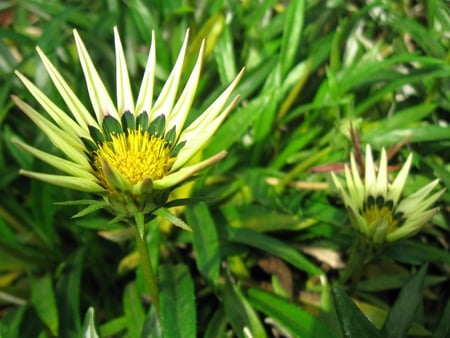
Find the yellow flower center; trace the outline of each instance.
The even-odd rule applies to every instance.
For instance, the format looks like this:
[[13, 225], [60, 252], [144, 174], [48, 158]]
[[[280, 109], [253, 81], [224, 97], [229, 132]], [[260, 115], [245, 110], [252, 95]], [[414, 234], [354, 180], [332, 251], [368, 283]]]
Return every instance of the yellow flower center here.
[[128, 130], [128, 133], [111, 134], [111, 141], [106, 141], [100, 144], [94, 156], [94, 165], [97, 176], [106, 187], [108, 186], [102, 168], [102, 160], [106, 160], [108, 164], [116, 169], [133, 185], [143, 181], [146, 178], [153, 180], [161, 179], [168, 174], [174, 159], [170, 157], [170, 149], [169, 145], [163, 138], [153, 135], [146, 131], [136, 130]]
[[387, 230], [387, 234], [397, 229], [403, 222], [403, 213], [400, 212], [394, 213], [393, 208], [392, 202], [389, 201], [385, 202], [383, 197], [379, 196], [375, 199], [370, 195], [367, 201], [364, 206], [361, 214], [368, 224], [372, 224], [380, 219], [384, 219], [388, 225]]

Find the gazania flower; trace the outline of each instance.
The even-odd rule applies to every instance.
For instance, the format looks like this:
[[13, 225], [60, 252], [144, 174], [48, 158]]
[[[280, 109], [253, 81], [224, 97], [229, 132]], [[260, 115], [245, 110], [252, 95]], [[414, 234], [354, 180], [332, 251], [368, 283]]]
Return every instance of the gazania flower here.
[[391, 242], [411, 236], [419, 231], [437, 211], [437, 208], [429, 208], [443, 193], [445, 189], [431, 195], [430, 194], [439, 181], [435, 180], [408, 197], [402, 197], [402, 191], [409, 172], [413, 155], [409, 155], [406, 162], [391, 184], [388, 178], [387, 158], [385, 148], [381, 152], [381, 158], [377, 169], [373, 159], [370, 145], [366, 145], [365, 174], [362, 180], [353, 154], [351, 154], [350, 169], [347, 165], [345, 169], [346, 188], [333, 172], [332, 175], [333, 180], [341, 195], [349, 214], [352, 225], [365, 237], [370, 239], [373, 244], [381, 244], [385, 242]]
[[47, 174], [21, 170], [24, 175], [60, 186], [102, 195], [110, 206], [119, 214], [130, 217], [136, 212], [151, 212], [164, 203], [171, 189], [204, 168], [224, 157], [225, 151], [193, 165], [189, 162], [207, 143], [239, 98], [229, 99], [241, 76], [242, 71], [229, 86], [199, 117], [186, 127], [185, 122], [193, 101], [199, 79], [205, 47], [205, 40], [201, 46], [197, 60], [182, 92], [178, 90], [188, 42], [187, 33], [174, 67], [156, 100], [153, 93], [156, 61], [155, 38], [153, 34], [148, 60], [137, 98], [133, 98], [124, 52], [116, 27], [113, 32], [115, 37], [117, 104], [113, 103], [78, 33], [74, 30], [74, 36], [91, 103], [90, 107], [83, 105], [59, 72], [38, 47], [37, 51], [50, 77], [66, 105], [67, 110], [58, 106], [20, 72], [15, 73], [51, 118], [47, 118], [17, 97], [13, 97], [14, 102], [49, 138], [54, 145], [64, 154], [64, 158], [53, 155], [16, 140], [18, 145], [36, 157], [58, 169], [66, 175]]

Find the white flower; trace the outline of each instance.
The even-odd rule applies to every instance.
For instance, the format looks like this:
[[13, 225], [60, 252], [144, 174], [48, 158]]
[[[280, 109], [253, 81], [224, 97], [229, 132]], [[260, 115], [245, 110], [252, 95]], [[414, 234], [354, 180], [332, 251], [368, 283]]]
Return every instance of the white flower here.
[[410, 168], [413, 155], [409, 155], [406, 162], [392, 183], [389, 183], [386, 151], [382, 148], [379, 168], [375, 167], [370, 145], [366, 145], [365, 174], [362, 180], [353, 154], [351, 154], [350, 167], [345, 166], [345, 174], [346, 188], [333, 172], [332, 177], [348, 211], [352, 225], [362, 234], [371, 239], [374, 244], [381, 244], [386, 241], [391, 242], [414, 235], [423, 227], [439, 209], [435, 208], [429, 209], [433, 204], [443, 193], [445, 189], [431, 195], [430, 193], [439, 181], [435, 180], [408, 197], [403, 198], [402, 193]]
[[38, 149], [16, 139], [15, 143], [36, 157], [60, 170], [66, 175], [57, 175], [20, 170], [23, 175], [61, 186], [102, 195], [109, 203], [129, 201], [139, 209], [151, 209], [148, 204], [159, 203], [155, 198], [199, 171], [225, 156], [224, 150], [212, 157], [191, 165], [186, 165], [207, 143], [236, 103], [238, 96], [227, 104], [231, 95], [242, 75], [242, 71], [217, 99], [190, 125], [184, 126], [191, 107], [199, 80], [205, 47], [205, 40], [201, 46], [197, 60], [183, 90], [178, 93], [188, 41], [187, 33], [174, 67], [155, 102], [154, 99], [154, 86], [156, 59], [155, 38], [153, 34], [148, 60], [137, 99], [133, 97], [124, 53], [117, 29], [115, 27], [116, 79], [117, 103], [114, 104], [89, 55], [85, 46], [75, 29], [74, 36], [92, 107], [83, 105], [59, 72], [38, 47], [37, 51], [48, 73], [67, 107], [66, 111], [57, 105], [20, 72], [15, 73], [51, 118], [47, 119], [36, 110], [17, 97], [13, 97], [14, 102], [49, 138], [54, 145], [63, 153], [65, 157], [59, 157]]

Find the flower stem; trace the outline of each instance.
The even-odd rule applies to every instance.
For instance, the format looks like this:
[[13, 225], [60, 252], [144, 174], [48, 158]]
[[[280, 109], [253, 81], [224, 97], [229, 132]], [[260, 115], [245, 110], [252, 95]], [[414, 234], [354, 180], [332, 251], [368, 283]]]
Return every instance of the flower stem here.
[[137, 226], [134, 226], [135, 229], [137, 246], [138, 251], [143, 270], [144, 278], [150, 293], [151, 299], [157, 315], [159, 318], [160, 310], [159, 287], [154, 273], [152, 267], [151, 261], [147, 244], [145, 238], [145, 232], [143, 237], [140, 233]]

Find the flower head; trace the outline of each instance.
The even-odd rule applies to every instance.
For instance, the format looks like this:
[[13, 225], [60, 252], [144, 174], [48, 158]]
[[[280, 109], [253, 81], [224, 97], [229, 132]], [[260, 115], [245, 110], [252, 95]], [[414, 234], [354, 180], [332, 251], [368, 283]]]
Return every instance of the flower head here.
[[381, 244], [385, 242], [391, 242], [411, 236], [419, 231], [437, 211], [437, 208], [428, 209], [443, 193], [445, 189], [429, 196], [430, 193], [439, 181], [435, 180], [411, 195], [405, 198], [401, 196], [410, 168], [412, 160], [412, 153], [408, 156], [407, 160], [395, 179], [390, 183], [388, 177], [387, 156], [384, 148], [381, 152], [381, 158], [377, 169], [373, 159], [370, 145], [366, 145], [365, 174], [362, 180], [353, 154], [351, 154], [350, 169], [347, 165], [345, 168], [346, 188], [333, 172], [332, 175], [333, 180], [344, 202], [349, 214], [352, 225], [364, 236], [370, 239], [373, 244]]
[[206, 41], [202, 42], [197, 60], [181, 94], [178, 89], [182, 74], [188, 39], [187, 33], [174, 66], [156, 101], [153, 94], [156, 61], [155, 38], [153, 34], [149, 55], [137, 99], [133, 97], [124, 53], [117, 29], [115, 27], [116, 80], [117, 100], [114, 104], [90, 57], [84, 44], [76, 30], [74, 36], [91, 103], [89, 108], [83, 105], [62, 76], [41, 50], [36, 49], [51, 79], [66, 105], [66, 111], [58, 106], [20, 72], [15, 73], [51, 118], [46, 118], [18, 97], [13, 97], [14, 102], [49, 138], [65, 156], [61, 157], [50, 154], [17, 140], [16, 144], [41, 160], [62, 171], [66, 175], [57, 175], [20, 170], [24, 175], [61, 186], [102, 195], [113, 208], [119, 209], [122, 214], [132, 214], [137, 211], [151, 212], [166, 201], [170, 189], [223, 157], [226, 152], [221, 152], [196, 164], [187, 164], [204, 147], [233, 107], [238, 98], [228, 101], [241, 76], [242, 71], [225, 90], [199, 117], [186, 127], [185, 122], [191, 108], [199, 79]]

